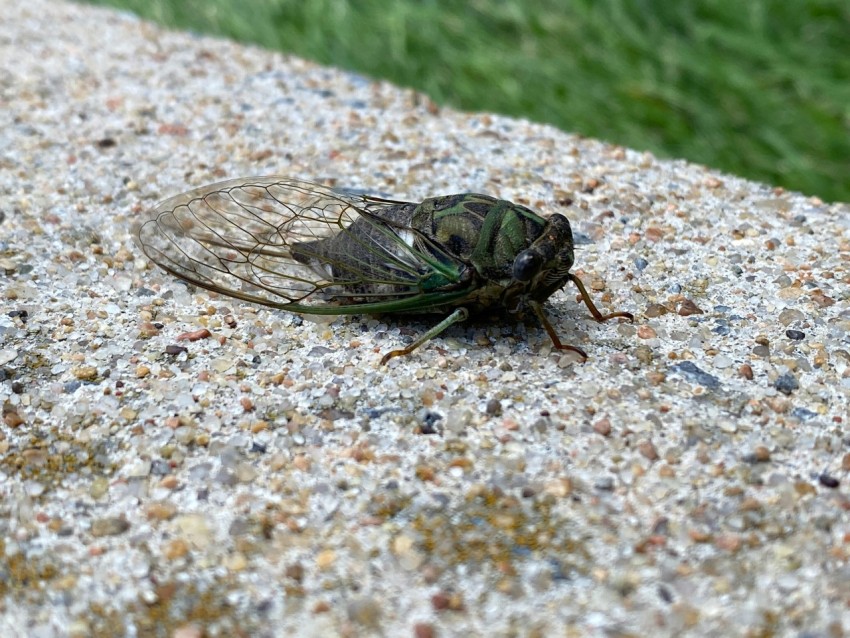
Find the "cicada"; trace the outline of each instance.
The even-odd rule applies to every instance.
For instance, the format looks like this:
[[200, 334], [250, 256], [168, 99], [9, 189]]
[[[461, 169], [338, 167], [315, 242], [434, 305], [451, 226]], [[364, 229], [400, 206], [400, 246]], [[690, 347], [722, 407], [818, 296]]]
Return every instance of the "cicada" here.
[[152, 209], [135, 231], [141, 248], [154, 263], [180, 279], [230, 297], [297, 313], [318, 315], [424, 313], [441, 313], [442, 320], [406, 347], [388, 352], [381, 361], [382, 366], [395, 356], [406, 355], [451, 326], [472, 316], [504, 312], [536, 315], [557, 349], [575, 351], [586, 360], [586, 354], [578, 347], [562, 344], [543, 310], [545, 300], [572, 281], [592, 315], [599, 322], [618, 317], [634, 320], [630, 312], [600, 313], [579, 278], [570, 271], [575, 257], [570, 221], [559, 213], [545, 219], [526, 207], [481, 194], [466, 193], [429, 198], [419, 203], [392, 200], [336, 189], [301, 180], [276, 176], [232, 180], [203, 187], [168, 199]]

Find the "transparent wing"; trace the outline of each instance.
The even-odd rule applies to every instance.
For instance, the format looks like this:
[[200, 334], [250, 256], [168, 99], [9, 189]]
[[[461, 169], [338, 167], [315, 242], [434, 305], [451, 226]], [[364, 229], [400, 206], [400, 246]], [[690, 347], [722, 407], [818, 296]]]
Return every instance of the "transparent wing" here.
[[[199, 188], [166, 200], [155, 207], [135, 229], [136, 238], [147, 257], [169, 273], [201, 287], [243, 300], [301, 312], [336, 314], [416, 308], [419, 298], [434, 296], [424, 294], [419, 282], [431, 271], [435, 261], [416, 247], [418, 232], [406, 225], [398, 211], [413, 204], [348, 193], [305, 181], [274, 176], [231, 180]], [[335, 250], [328, 250], [328, 241], [334, 241]]]

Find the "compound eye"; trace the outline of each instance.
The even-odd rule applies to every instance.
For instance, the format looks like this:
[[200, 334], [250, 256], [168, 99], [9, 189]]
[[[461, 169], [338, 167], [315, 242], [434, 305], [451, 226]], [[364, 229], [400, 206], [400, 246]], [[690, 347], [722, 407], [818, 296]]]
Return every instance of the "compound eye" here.
[[539, 271], [542, 265], [543, 258], [537, 253], [531, 250], [525, 250], [516, 256], [513, 266], [513, 278], [517, 281], [525, 283], [530, 281]]

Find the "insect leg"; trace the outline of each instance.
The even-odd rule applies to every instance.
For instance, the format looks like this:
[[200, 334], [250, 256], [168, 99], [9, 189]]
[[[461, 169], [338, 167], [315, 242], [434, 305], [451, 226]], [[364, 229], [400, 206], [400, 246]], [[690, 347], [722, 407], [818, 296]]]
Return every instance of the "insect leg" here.
[[568, 275], [569, 280], [573, 282], [579, 290], [582, 299], [590, 311], [596, 321], [603, 322], [613, 318], [621, 317], [627, 319], [632, 323], [635, 317], [630, 313], [626, 312], [617, 312], [606, 315], [604, 315], [597, 309], [585, 287], [579, 278], [571, 272]]
[[456, 323], [464, 321], [468, 318], [468, 311], [464, 308], [458, 308], [439, 323], [417, 339], [411, 344], [405, 348], [388, 352], [381, 360], [380, 365], [384, 365], [392, 358], [409, 354], [414, 350], [423, 344], [441, 333], [450, 326]]
[[559, 350], [567, 350], [575, 352], [582, 357], [583, 362], [587, 360], [588, 356], [582, 349], [570, 345], [562, 344], [556, 333], [554, 328], [549, 321], [541, 304], [535, 301], [529, 301], [528, 304], [532, 309], [551, 339], [555, 348]]

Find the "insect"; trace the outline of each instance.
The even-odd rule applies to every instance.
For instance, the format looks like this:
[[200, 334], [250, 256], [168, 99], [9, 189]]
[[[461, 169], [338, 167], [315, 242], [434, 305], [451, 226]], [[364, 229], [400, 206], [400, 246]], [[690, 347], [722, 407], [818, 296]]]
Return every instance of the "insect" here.
[[429, 198], [417, 204], [352, 193], [301, 180], [275, 176], [232, 180], [189, 191], [158, 204], [135, 230], [140, 247], [153, 262], [176, 277], [227, 296], [298, 313], [322, 315], [400, 313], [441, 313], [445, 317], [407, 347], [388, 352], [381, 361], [382, 366], [394, 357], [405, 355], [469, 316], [504, 311], [536, 315], [557, 349], [575, 351], [586, 360], [587, 356], [579, 347], [562, 344], [543, 310], [543, 302], [569, 282], [574, 282], [593, 317], [600, 322], [617, 317], [634, 320], [629, 312], [601, 314], [579, 278], [570, 272], [574, 259], [572, 233], [568, 219], [559, 213], [544, 219], [526, 207], [484, 195], [468, 193]]

